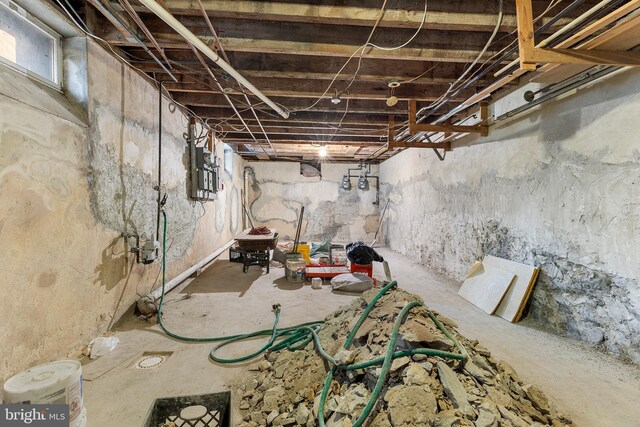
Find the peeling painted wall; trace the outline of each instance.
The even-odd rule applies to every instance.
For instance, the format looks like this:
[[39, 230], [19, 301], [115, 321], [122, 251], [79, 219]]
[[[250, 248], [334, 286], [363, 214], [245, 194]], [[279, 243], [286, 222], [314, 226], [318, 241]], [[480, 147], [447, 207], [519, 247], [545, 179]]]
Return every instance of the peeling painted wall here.
[[[73, 49], [85, 50], [89, 65], [72, 67], [76, 85], [88, 74], [87, 99], [66, 100], [63, 96], [5, 68], [0, 67], [0, 156], [0, 256], [3, 279], [0, 285], [0, 311], [4, 320], [0, 326], [0, 381], [29, 366], [59, 358], [107, 330], [137, 299], [159, 284], [160, 264], [138, 265], [120, 233], [127, 232], [150, 236], [156, 229], [156, 191], [158, 152], [158, 97], [156, 88], [91, 42], [86, 45], [75, 41]], [[225, 187], [218, 200], [204, 204], [187, 199], [186, 145], [182, 136], [188, 120], [165, 100], [163, 104], [163, 192], [167, 193], [168, 234], [167, 279], [172, 278], [214, 251], [232, 238], [239, 228], [239, 192], [242, 187], [243, 160], [234, 155], [233, 173], [223, 172]], [[222, 143], [217, 143], [217, 153], [222, 158]], [[83, 90], [74, 90], [74, 98]]]
[[[293, 162], [248, 162], [247, 182], [250, 211], [255, 223], [277, 229], [283, 239], [288, 237], [294, 239], [300, 207], [305, 206], [301, 240], [314, 241], [352, 242], [358, 240], [371, 241], [378, 226], [378, 206], [374, 204], [376, 197], [375, 181], [371, 178], [369, 191], [357, 190], [357, 178], [352, 178], [352, 189], [347, 191], [340, 188], [341, 181], [348, 168], [356, 168], [357, 165], [323, 163], [322, 168], [322, 177], [305, 177], [300, 174], [300, 164]], [[372, 167], [371, 175], [377, 175], [377, 167]]]
[[390, 247], [448, 276], [461, 281], [473, 261], [489, 254], [539, 266], [543, 269], [533, 294], [529, 315], [555, 330], [604, 347], [610, 351], [640, 362], [640, 163], [640, 124], [640, 73], [633, 71], [618, 75], [563, 100], [548, 103], [542, 108], [510, 123], [493, 126], [489, 137], [448, 153], [446, 161], [440, 163], [430, 150], [408, 150], [383, 163], [381, 169], [384, 192], [382, 204], [390, 197], [390, 213], [384, 227], [386, 239]]

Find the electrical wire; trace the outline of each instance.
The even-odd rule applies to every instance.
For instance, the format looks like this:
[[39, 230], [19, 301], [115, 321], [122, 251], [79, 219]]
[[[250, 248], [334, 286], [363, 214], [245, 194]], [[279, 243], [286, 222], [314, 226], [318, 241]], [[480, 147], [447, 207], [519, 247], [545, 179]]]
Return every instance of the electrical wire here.
[[[87, 36], [95, 40], [102, 46], [106, 46], [117, 59], [124, 64], [139, 72], [144, 78], [152, 80], [154, 83], [158, 84], [157, 80], [149, 76], [146, 72], [135, 66], [127, 59], [114, 50], [110, 43], [100, 37], [95, 35], [91, 31], [85, 30], [86, 24], [81, 20], [76, 20], [62, 3], [61, 0], [55, 0], [58, 5], [75, 25], [79, 29]], [[194, 117], [199, 123], [204, 123], [204, 120], [189, 108], [173, 99], [170, 92], [165, 88], [165, 95], [170, 103], [177, 105], [182, 108], [183, 114]]]
[[419, 26], [415, 32], [407, 41], [400, 45], [393, 47], [385, 47], [377, 45], [372, 43], [368, 43], [368, 45], [377, 49], [385, 51], [390, 51], [397, 50], [403, 48], [412, 42], [418, 35], [424, 26], [426, 21], [427, 13], [427, 1], [425, 1], [424, 11], [421, 22]]
[[455, 82], [451, 85], [449, 89], [434, 102], [421, 110], [424, 112], [434, 108], [444, 100], [451, 93], [458, 89], [458, 86], [462, 80], [475, 66], [485, 54], [489, 47], [493, 42], [502, 24], [504, 15], [504, 7], [503, 0], [499, 0], [499, 9], [497, 22], [488, 40], [481, 51], [471, 64]]
[[336, 73], [321, 96], [313, 103], [309, 106], [304, 108], [289, 110], [292, 112], [296, 112], [307, 111], [311, 109], [324, 99], [342, 72], [348, 65], [355, 56], [359, 54], [359, 60], [358, 65], [350, 82], [340, 93], [341, 93], [349, 89], [357, 77], [365, 51], [367, 47], [372, 47], [383, 50], [397, 50], [407, 45], [414, 40], [422, 29], [426, 21], [427, 11], [427, 0], [425, 0], [425, 6], [422, 20], [420, 25], [414, 34], [405, 42], [398, 46], [392, 47], [383, 47], [370, 43], [370, 41], [385, 13], [387, 0], [384, 0], [377, 19], [369, 34], [366, 42], [355, 50]]
[[[229, 59], [223, 47], [212, 23], [207, 13], [201, 0], [198, 0], [199, 7], [211, 33], [215, 40], [216, 44], [225, 60], [229, 63]], [[264, 128], [244, 88], [240, 84], [239, 86], [240, 90], [244, 97], [251, 111], [263, 133], [268, 144], [273, 152], [275, 157], [278, 157], [277, 150], [272, 144], [269, 137]], [[247, 131], [251, 132], [248, 126], [244, 125], [247, 127]], [[229, 98], [227, 96], [227, 101], [231, 102]], [[267, 154], [263, 147], [263, 151]], [[207, 65], [203, 62], [205, 66]], [[216, 83], [218, 83], [216, 79]]]
[[138, 71], [146, 76], [148, 75], [145, 72], [138, 68], [129, 63], [130, 62], [115, 51], [109, 42], [95, 35], [89, 31], [84, 29], [86, 25], [82, 20], [76, 21], [76, 20], [62, 3], [61, 0], [55, 0], [65, 13], [71, 20], [83, 33], [97, 41], [102, 42], [101, 45], [103, 44], [107, 46], [110, 51], [122, 62]]

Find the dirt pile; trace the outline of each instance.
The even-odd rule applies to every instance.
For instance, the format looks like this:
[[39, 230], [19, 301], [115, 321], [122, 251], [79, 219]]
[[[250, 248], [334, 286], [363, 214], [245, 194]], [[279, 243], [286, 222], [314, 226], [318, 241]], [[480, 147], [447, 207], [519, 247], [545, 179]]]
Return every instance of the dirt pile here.
[[[458, 334], [454, 321], [438, 316], [424, 306], [410, 308], [401, 325], [394, 350], [409, 352], [418, 348], [436, 350], [437, 355], [412, 354], [395, 358], [372, 410], [363, 426], [396, 427], [429, 426], [439, 427], [460, 426], [490, 427], [565, 426], [572, 423], [561, 415], [538, 387], [522, 383], [513, 369], [504, 361], [496, 361], [485, 347]], [[310, 342], [304, 349], [266, 354], [265, 359], [249, 368], [256, 374], [240, 391], [240, 409], [244, 419], [240, 427], [261, 426], [316, 426], [323, 385], [331, 366]], [[342, 347], [360, 316], [379, 291], [373, 288], [350, 305], [342, 307], [327, 318], [317, 334], [322, 346], [340, 367], [360, 363], [385, 356], [397, 316], [407, 303], [422, 299], [399, 289], [392, 289], [379, 299], [357, 331], [348, 350]], [[353, 425], [369, 402], [379, 377], [384, 374], [380, 363], [374, 366], [351, 370], [337, 368], [329, 387], [323, 411], [327, 427], [348, 427]], [[462, 355], [467, 352], [467, 360], [454, 360], [446, 354]], [[440, 327], [439, 322], [460, 345], [462, 352]]]

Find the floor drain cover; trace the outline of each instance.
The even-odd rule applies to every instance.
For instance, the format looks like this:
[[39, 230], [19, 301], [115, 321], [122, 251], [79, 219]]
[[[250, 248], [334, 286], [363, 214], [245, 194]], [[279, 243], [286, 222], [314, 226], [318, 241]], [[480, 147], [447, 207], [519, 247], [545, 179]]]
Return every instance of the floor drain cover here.
[[138, 369], [150, 369], [155, 368], [164, 363], [168, 358], [171, 354], [171, 351], [166, 353], [143, 353], [142, 357], [134, 363], [134, 367]]

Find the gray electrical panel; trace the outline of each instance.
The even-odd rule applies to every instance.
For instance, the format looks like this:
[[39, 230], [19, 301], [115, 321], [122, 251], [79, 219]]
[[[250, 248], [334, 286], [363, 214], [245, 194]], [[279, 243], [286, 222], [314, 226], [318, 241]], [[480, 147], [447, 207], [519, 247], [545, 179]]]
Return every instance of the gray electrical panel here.
[[205, 147], [196, 145], [192, 137], [193, 131], [190, 125], [188, 143], [189, 147], [190, 163], [191, 198], [200, 201], [216, 200], [217, 193], [221, 188], [220, 177], [219, 172], [220, 160], [215, 156]]

